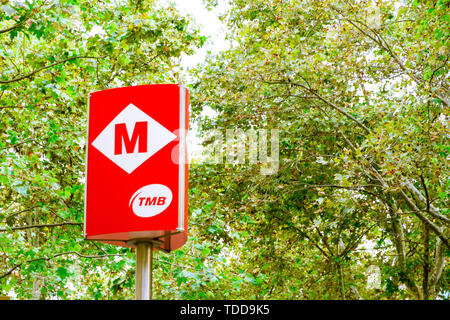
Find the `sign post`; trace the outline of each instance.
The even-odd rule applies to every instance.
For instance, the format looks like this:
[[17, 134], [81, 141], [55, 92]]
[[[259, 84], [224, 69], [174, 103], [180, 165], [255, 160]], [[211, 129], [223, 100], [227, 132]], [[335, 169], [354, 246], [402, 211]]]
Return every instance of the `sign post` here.
[[186, 141], [186, 135], [188, 128], [188, 117], [189, 95], [186, 86], [174, 84], [146, 85], [118, 88], [94, 92], [89, 94], [88, 129], [86, 156], [86, 177], [84, 239], [136, 248], [136, 299], [151, 299], [152, 263], [154, 249], [169, 252], [181, 247], [187, 240], [188, 184], [188, 171]]

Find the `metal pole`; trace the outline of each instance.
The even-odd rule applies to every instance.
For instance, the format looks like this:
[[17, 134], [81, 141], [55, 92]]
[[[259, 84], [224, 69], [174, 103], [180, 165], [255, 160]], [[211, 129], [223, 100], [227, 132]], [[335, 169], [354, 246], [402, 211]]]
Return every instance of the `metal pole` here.
[[135, 298], [137, 300], [152, 300], [152, 282], [153, 260], [153, 242], [138, 242], [136, 246], [136, 275]]

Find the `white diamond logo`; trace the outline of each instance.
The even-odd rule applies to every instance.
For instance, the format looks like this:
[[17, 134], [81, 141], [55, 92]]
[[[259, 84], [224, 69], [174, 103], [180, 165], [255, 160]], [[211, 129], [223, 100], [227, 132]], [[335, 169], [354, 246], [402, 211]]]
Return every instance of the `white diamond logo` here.
[[177, 137], [171, 132], [133, 104], [129, 104], [126, 108], [119, 113], [106, 127], [92, 143], [92, 145], [113, 162], [128, 173], [132, 172], [141, 165], [153, 155]]

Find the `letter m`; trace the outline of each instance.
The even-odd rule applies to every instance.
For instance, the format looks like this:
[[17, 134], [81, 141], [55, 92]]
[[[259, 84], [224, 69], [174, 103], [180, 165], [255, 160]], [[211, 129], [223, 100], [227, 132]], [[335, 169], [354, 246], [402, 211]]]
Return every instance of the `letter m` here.
[[115, 124], [115, 136], [114, 155], [123, 154], [122, 145], [125, 144], [126, 153], [133, 153], [135, 149], [137, 141], [139, 141], [138, 146], [138, 153], [143, 153], [147, 152], [147, 123], [146, 121], [136, 122], [131, 138], [128, 135], [126, 124], [124, 123]]

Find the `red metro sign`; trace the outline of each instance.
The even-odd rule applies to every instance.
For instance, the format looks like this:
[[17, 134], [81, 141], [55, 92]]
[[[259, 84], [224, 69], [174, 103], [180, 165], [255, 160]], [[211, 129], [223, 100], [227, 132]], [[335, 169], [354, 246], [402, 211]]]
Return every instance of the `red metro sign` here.
[[131, 246], [133, 241], [141, 239], [156, 239], [161, 241], [161, 249], [168, 251], [174, 250], [182, 246], [187, 240], [187, 184], [188, 170], [185, 138], [188, 127], [188, 115], [189, 95], [185, 86], [173, 84], [145, 85], [112, 89], [90, 93], [89, 97], [87, 161], [86, 168], [85, 238], [125, 246]]

